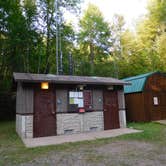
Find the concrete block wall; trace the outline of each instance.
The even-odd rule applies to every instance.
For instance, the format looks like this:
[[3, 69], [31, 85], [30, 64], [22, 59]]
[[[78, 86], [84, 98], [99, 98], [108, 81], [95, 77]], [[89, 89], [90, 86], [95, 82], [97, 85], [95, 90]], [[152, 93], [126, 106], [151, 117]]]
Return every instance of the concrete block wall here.
[[[20, 137], [22, 137], [22, 133], [26, 132], [25, 131], [25, 127], [24, 123], [25, 125], [24, 119], [22, 119], [20, 115], [16, 115], [16, 131]], [[24, 125], [24, 126], [23, 127], [23, 125]]]
[[28, 115], [24, 116], [26, 115], [21, 115], [17, 114], [16, 117], [16, 131], [21, 138], [33, 138], [33, 115]]
[[25, 123], [26, 128], [25, 133], [26, 138], [33, 138], [33, 115], [28, 115], [30, 116], [25, 116], [25, 120], [26, 118]]
[[76, 113], [68, 114], [57, 114], [57, 135], [67, 134], [71, 134], [83, 132], [94, 131], [99, 131], [104, 130], [104, 123], [103, 116], [103, 112], [88, 112], [90, 113], [80, 114]]
[[119, 116], [120, 128], [126, 128], [126, 111], [122, 110], [123, 111], [119, 111]]
[[83, 119], [84, 125], [83, 123], [84, 127], [84, 131], [99, 131], [104, 130], [104, 121], [103, 112], [90, 112], [92, 113], [88, 113], [84, 114]]
[[81, 120], [81, 116], [78, 114], [73, 114], [75, 113], [70, 114], [66, 113], [67, 114], [57, 114], [56, 121], [57, 119], [57, 135], [69, 134], [74, 133], [79, 133], [81, 130], [81, 124], [80, 126]]
[[122, 91], [118, 91], [118, 98], [119, 112], [119, 116], [120, 128], [125, 128], [126, 126], [126, 115], [125, 104], [124, 91], [120, 90]]

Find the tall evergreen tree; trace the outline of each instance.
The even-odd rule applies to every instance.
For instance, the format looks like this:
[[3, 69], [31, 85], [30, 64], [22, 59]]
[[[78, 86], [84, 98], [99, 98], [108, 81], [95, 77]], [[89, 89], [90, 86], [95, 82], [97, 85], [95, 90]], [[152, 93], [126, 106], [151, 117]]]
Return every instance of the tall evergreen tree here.
[[98, 60], [99, 58], [99, 62], [105, 55], [106, 57], [106, 52], [109, 52], [110, 44], [111, 46], [110, 39], [110, 31], [109, 24], [105, 21], [103, 16], [101, 12], [98, 8], [98, 7], [92, 4], [89, 4], [89, 5], [83, 16], [80, 21], [80, 27], [79, 40], [80, 48], [86, 49], [86, 54], [90, 55], [89, 56], [90, 65], [91, 69], [91, 73], [92, 75], [94, 74], [94, 70], [95, 60]]

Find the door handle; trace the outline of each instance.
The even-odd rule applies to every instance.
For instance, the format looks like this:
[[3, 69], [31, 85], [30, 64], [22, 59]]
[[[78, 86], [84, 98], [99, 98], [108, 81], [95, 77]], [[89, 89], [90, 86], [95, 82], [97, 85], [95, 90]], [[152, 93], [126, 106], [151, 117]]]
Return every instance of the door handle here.
[[108, 111], [106, 110], [108, 109], [104, 109], [104, 112]]
[[55, 111], [51, 111], [52, 114], [55, 115]]

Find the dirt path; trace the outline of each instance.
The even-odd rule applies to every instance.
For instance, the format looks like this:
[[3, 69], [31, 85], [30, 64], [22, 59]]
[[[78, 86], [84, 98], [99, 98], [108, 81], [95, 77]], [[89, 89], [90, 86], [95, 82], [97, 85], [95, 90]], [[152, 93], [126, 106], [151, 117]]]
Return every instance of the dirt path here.
[[165, 166], [166, 164], [166, 146], [162, 146], [162, 147], [156, 144], [152, 144], [143, 142], [133, 141], [117, 141], [109, 144], [101, 145], [97, 147], [91, 146], [83, 146], [78, 149], [76, 149], [58, 152], [57, 151], [53, 151], [39, 158], [35, 158], [33, 161], [26, 163], [20, 165], [22, 166], [134, 166], [132, 165], [139, 166]]

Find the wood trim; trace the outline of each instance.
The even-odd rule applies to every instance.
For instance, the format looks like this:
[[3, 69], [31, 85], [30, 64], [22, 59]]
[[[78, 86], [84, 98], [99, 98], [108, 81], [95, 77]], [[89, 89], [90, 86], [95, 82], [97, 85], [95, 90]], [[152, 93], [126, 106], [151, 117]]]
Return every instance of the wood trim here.
[[[56, 114], [81, 114], [83, 113], [76, 112], [72, 111], [74, 112], [56, 112]], [[85, 113], [99, 112], [103, 112], [103, 110], [98, 110], [92, 111], [94, 110], [91, 111], [90, 109], [89, 111], [85, 111]]]
[[[72, 111], [74, 112], [56, 112], [56, 114], [69, 114], [80, 113], [78, 111], [76, 112]], [[85, 113], [94, 112], [103, 112], [103, 110], [86, 110]], [[16, 113], [16, 115], [34, 115], [34, 113]], [[118, 109], [121, 110], [126, 110], [124, 109]]]
[[16, 115], [34, 115], [34, 113], [16, 113]]
[[119, 110], [126, 110], [126, 108], [119, 108]]

